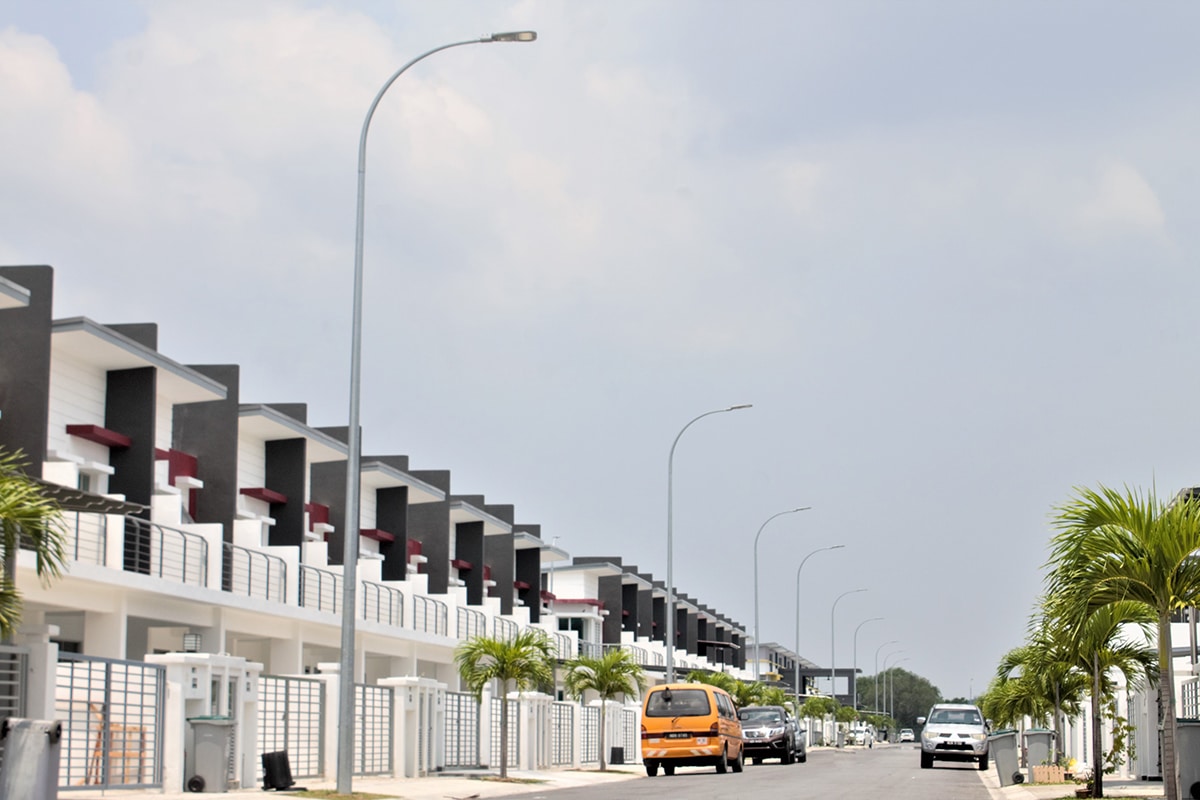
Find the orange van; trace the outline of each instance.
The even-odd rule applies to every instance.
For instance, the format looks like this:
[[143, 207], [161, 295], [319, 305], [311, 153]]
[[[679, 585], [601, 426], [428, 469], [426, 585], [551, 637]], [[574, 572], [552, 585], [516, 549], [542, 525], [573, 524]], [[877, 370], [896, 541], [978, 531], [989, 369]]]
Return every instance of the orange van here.
[[646, 693], [643, 703], [641, 730], [641, 748], [642, 758], [648, 777], [656, 777], [660, 765], [667, 776], [673, 775], [677, 766], [714, 766], [721, 775], [731, 768], [733, 772], [741, 772], [743, 767], [743, 740], [741, 727], [732, 698], [723, 689], [698, 683], [660, 685], [652, 688]]

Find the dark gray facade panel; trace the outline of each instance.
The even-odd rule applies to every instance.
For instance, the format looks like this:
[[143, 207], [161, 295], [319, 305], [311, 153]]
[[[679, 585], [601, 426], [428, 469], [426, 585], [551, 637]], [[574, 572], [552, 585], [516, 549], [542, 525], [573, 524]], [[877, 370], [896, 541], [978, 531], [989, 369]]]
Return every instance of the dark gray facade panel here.
[[123, 494], [129, 501], [149, 506], [153, 491], [155, 464], [157, 372], [152, 366], [125, 370], [114, 370], [107, 373], [104, 427], [129, 437], [132, 444], [127, 448], [110, 448], [110, 465], [116, 470], [109, 480], [109, 493]]
[[458, 523], [454, 526], [455, 544], [455, 558], [469, 563], [471, 568], [465, 571], [459, 570], [459, 578], [466, 583], [467, 605], [482, 605], [484, 595], [484, 566], [485, 562], [484, 543], [484, 523], [480, 521]]
[[717, 649], [711, 649], [705, 642], [711, 639], [708, 623], [708, 620], [703, 616], [697, 616], [697, 653], [699, 656], [706, 657], [711, 653], [716, 655]]
[[695, 613], [687, 612], [686, 639], [685, 645], [687, 652], [694, 655], [698, 655], [698, 617]]
[[106, 327], [135, 342], [154, 351], [158, 350], [158, 328], [157, 323], [127, 323], [123, 324], [107, 324]]
[[270, 531], [269, 540], [270, 545], [301, 546], [305, 538], [304, 521], [304, 511], [306, 482], [307, 440], [302, 438], [272, 440], [265, 443], [265, 487], [286, 496], [287, 502], [270, 504], [270, 516], [277, 521]]
[[620, 576], [599, 576], [598, 581], [598, 598], [602, 604], [602, 609], [608, 612], [603, 618], [602, 627], [602, 643], [607, 644], [620, 644], [621, 640], [622, 618], [622, 580]]
[[622, 596], [621, 625], [622, 630], [636, 634], [638, 626], [639, 594], [637, 584], [624, 584], [622, 588]]
[[531, 622], [536, 623], [540, 621], [541, 604], [540, 588], [541, 580], [541, 552], [539, 548], [523, 548], [515, 551], [515, 580], [527, 584], [530, 588], [518, 590], [518, 596], [528, 610]]
[[376, 491], [376, 527], [393, 535], [395, 540], [389, 543], [380, 543], [380, 551], [384, 558], [381, 567], [381, 577], [385, 580], [406, 580], [407, 573], [408, 486], [382, 488]]
[[652, 633], [652, 641], [665, 642], [667, 620], [666, 615], [666, 605], [665, 598], [661, 597], [653, 597], [652, 606], [652, 617], [651, 621]]
[[53, 286], [53, 269], [48, 266], [0, 266], [0, 275], [30, 291], [29, 305], [0, 311], [0, 445], [10, 452], [19, 449], [24, 452], [27, 473], [40, 478], [46, 454], [51, 360], [51, 341]]
[[486, 504], [477, 506], [489, 514], [505, 522], [511, 527], [513, 523], [515, 515], [515, 509], [513, 505], [509, 504]]
[[226, 399], [178, 405], [173, 410], [172, 448], [197, 457], [197, 478], [205, 484], [197, 493], [194, 514], [195, 522], [222, 524], [224, 541], [232, 541], [234, 521], [236, 517], [238, 489], [237, 484], [238, 422], [240, 369], [238, 365], [193, 365], [189, 368], [224, 385], [226, 389]]
[[264, 405], [302, 424], [307, 425], [307, 404], [303, 403], [265, 403]]
[[484, 563], [490, 570], [491, 579], [497, 584], [485, 593], [489, 596], [501, 599], [501, 614], [511, 614], [513, 610], [513, 599], [515, 575], [515, 561], [512, 534], [485, 535], [484, 544]]
[[310, 501], [329, 507], [329, 522], [335, 529], [327, 534], [329, 564], [340, 565], [344, 563], [344, 553], [346, 529], [346, 461], [314, 463], [311, 468]]
[[653, 596], [651, 590], [646, 589], [638, 591], [637, 622], [637, 636], [652, 637], [653, 629]]

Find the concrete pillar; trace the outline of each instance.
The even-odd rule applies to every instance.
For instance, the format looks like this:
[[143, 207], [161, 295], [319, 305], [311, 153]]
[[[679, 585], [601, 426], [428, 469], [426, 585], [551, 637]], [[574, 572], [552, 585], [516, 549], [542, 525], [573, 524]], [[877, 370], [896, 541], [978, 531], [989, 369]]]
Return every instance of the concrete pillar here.
[[29, 656], [26, 674], [26, 717], [34, 719], [49, 720], [54, 719], [56, 715], [55, 701], [58, 653], [58, 645], [50, 640], [59, 634], [59, 626], [43, 624], [26, 624], [21, 626], [18, 638], [20, 644], [29, 648]]

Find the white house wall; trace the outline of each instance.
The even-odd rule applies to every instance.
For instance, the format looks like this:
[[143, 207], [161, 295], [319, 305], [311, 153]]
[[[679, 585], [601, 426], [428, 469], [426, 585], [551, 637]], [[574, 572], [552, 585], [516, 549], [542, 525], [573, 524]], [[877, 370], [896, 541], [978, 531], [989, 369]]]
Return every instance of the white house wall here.
[[67, 355], [55, 347], [52, 357], [49, 394], [47, 443], [50, 450], [76, 455], [87, 461], [109, 464], [108, 447], [66, 434], [66, 425], [77, 424], [103, 425], [105, 418], [105, 402], [107, 387], [107, 371]]

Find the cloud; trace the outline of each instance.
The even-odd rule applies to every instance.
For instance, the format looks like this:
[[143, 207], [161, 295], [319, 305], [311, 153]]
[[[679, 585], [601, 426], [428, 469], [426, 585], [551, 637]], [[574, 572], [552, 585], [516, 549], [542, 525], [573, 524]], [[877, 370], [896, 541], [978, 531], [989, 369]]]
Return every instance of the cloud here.
[[1132, 165], [1113, 160], [1102, 165], [1092, 187], [1091, 196], [1077, 209], [1076, 218], [1080, 226], [1094, 233], [1116, 230], [1157, 235], [1164, 233], [1165, 216], [1160, 202], [1154, 190], [1142, 175]]

